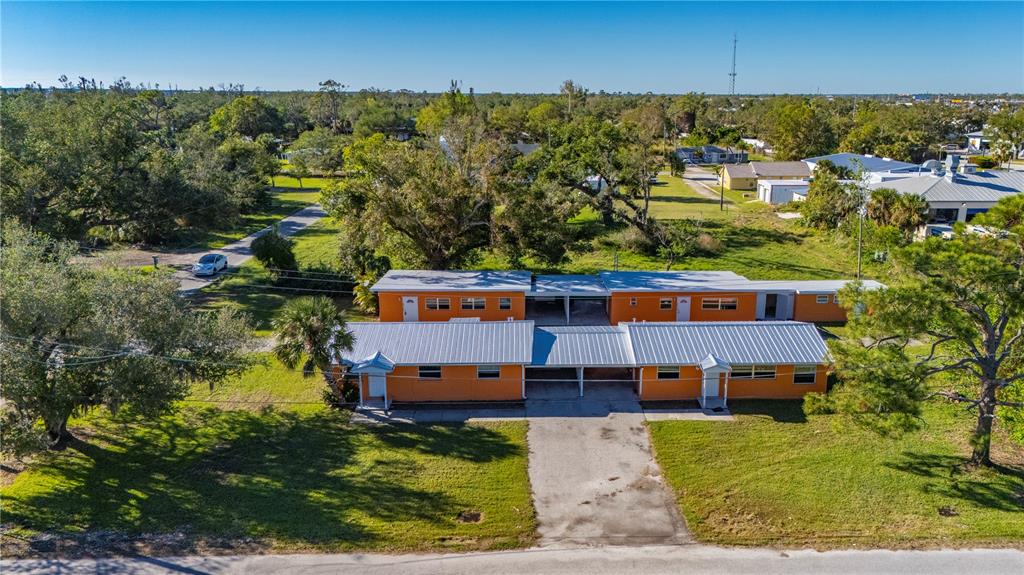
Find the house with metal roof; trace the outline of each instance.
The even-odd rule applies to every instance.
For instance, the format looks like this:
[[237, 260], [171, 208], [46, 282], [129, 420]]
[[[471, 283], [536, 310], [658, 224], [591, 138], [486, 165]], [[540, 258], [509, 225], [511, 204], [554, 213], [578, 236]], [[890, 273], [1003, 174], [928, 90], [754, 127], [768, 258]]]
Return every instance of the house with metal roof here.
[[724, 185], [733, 190], [754, 190], [760, 181], [767, 180], [805, 180], [811, 176], [811, 171], [803, 161], [784, 161], [774, 162], [756, 161], [745, 164], [724, 166], [722, 176]]
[[820, 161], [827, 160], [837, 167], [847, 169], [854, 173], [862, 171], [870, 173], [895, 173], [920, 171], [920, 165], [867, 154], [859, 154], [843, 152], [804, 159], [802, 160], [812, 173]]
[[969, 222], [974, 217], [991, 209], [999, 200], [1024, 192], [1024, 172], [994, 170], [974, 173], [958, 173], [958, 158], [950, 156], [944, 169], [935, 169], [903, 178], [868, 185], [871, 189], [890, 188], [904, 194], [915, 194], [925, 199], [929, 206], [928, 223]]
[[[610, 325], [634, 321], [730, 321], [789, 320], [823, 322], [845, 322], [846, 312], [835, 296], [850, 281], [818, 282], [813, 281], [755, 282], [729, 271], [607, 271], [592, 275], [533, 275], [529, 272], [392, 270], [371, 288], [379, 298], [380, 322], [448, 321], [458, 319], [476, 319], [486, 321], [531, 320], [540, 325]], [[816, 291], [808, 291], [808, 286], [817, 286]]]
[[528, 396], [530, 387], [555, 382], [576, 382], [583, 397], [589, 380], [632, 388], [641, 400], [698, 400], [704, 407], [724, 406], [730, 397], [797, 398], [810, 391], [824, 391], [829, 354], [815, 326], [801, 322], [628, 323], [612, 326], [536, 326], [531, 321], [471, 322], [349, 323], [355, 345], [337, 358], [337, 374], [357, 377], [361, 403], [382, 403], [386, 408], [393, 402], [520, 401]]

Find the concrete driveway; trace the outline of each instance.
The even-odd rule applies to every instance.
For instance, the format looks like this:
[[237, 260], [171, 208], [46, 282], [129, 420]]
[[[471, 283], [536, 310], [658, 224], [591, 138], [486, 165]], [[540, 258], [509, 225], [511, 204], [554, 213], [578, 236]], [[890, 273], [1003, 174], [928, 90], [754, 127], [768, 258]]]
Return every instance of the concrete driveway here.
[[630, 387], [620, 384], [585, 383], [585, 398], [579, 399], [576, 382], [529, 384], [525, 409], [528, 422], [529, 472], [539, 524], [540, 546], [679, 544], [689, 541], [690, 537], [670, 491], [653, 456], [642, 410]]

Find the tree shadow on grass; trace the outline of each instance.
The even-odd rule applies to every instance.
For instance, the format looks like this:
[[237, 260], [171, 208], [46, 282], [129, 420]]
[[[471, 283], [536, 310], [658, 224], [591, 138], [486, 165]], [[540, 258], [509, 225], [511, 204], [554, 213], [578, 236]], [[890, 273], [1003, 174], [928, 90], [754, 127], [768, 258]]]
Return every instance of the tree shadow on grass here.
[[720, 200], [703, 197], [658, 195], [657, 196], [652, 196], [651, 199], [652, 203], [655, 202], [679, 203], [686, 204], [709, 204], [718, 205]]
[[923, 492], [966, 501], [986, 508], [1010, 512], [1024, 512], [1024, 469], [1019, 467], [998, 465], [989, 469], [969, 469], [965, 467], [966, 458], [959, 456], [904, 451], [899, 461], [884, 463], [889, 468], [921, 477], [929, 480], [921, 488]]
[[769, 418], [776, 422], [783, 423], [806, 423], [807, 419], [804, 413], [802, 400], [735, 400], [729, 399], [729, 411], [735, 415], [743, 415]]
[[198, 552], [197, 542], [204, 538], [267, 539], [304, 546], [328, 545], [335, 549], [369, 548], [386, 543], [376, 531], [382, 525], [408, 521], [444, 527], [453, 526], [458, 513], [468, 506], [441, 490], [421, 487], [416, 482], [422, 463], [402, 449], [484, 463], [513, 455], [522, 448], [488, 428], [407, 426], [377, 429], [354, 427], [338, 412], [302, 414], [269, 410], [259, 414], [202, 408], [185, 410], [178, 415], [128, 423], [99, 420], [90, 441], [75, 441], [67, 452], [45, 456], [43, 472], [56, 483], [5, 498], [5, 522], [22, 528], [55, 533], [82, 533], [103, 530], [133, 535], [184, 533], [173, 553]]

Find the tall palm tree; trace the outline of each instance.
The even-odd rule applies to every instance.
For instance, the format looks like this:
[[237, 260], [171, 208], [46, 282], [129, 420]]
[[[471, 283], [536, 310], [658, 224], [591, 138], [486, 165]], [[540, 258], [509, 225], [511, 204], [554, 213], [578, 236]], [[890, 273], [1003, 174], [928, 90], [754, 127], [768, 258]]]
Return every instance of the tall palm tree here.
[[880, 188], [872, 191], [867, 206], [867, 215], [873, 220], [879, 224], [886, 225], [892, 225], [893, 221], [893, 212], [900, 200], [900, 193], [891, 188]]
[[347, 328], [343, 312], [338, 309], [330, 298], [323, 296], [312, 296], [296, 298], [286, 303], [273, 322], [277, 340], [273, 348], [273, 353], [286, 367], [293, 369], [301, 363], [304, 375], [309, 377], [319, 368], [333, 388], [333, 380], [330, 373], [331, 363], [342, 351], [351, 350], [354, 342], [353, 335]]
[[891, 220], [891, 224], [895, 226], [908, 235], [927, 221], [928, 206], [927, 201], [921, 196], [914, 194], [901, 194], [892, 207]]

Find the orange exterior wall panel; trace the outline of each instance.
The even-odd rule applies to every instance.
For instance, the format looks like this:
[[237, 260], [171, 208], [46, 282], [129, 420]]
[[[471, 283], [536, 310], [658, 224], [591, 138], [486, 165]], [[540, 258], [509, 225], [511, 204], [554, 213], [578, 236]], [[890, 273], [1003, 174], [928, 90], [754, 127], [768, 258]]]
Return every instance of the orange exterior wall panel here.
[[848, 319], [845, 308], [835, 302], [835, 295], [828, 295], [828, 303], [817, 303], [817, 295], [805, 294], [797, 294], [794, 301], [793, 316], [794, 321], [813, 322], [844, 322]]
[[[500, 292], [441, 291], [437, 292], [384, 292], [378, 293], [379, 322], [403, 322], [403, 309], [402, 298], [406, 296], [418, 297], [418, 321], [447, 321], [453, 318], [478, 317], [483, 321], [504, 321], [510, 318], [521, 320], [525, 319], [525, 294], [521, 292]], [[466, 310], [461, 308], [461, 301], [464, 297], [484, 298], [486, 308], [481, 310]], [[426, 298], [446, 298], [450, 299], [450, 310], [431, 310], [426, 308]], [[511, 309], [505, 310], [499, 309], [499, 298], [507, 297], [511, 299]]]
[[[676, 321], [677, 297], [690, 296], [690, 321], [754, 321], [756, 317], [756, 294], [749, 292], [728, 293], [724, 292], [647, 292], [616, 292], [611, 295], [610, 302], [609, 318], [612, 325], [630, 321], [667, 322]], [[702, 310], [702, 299], [707, 298], [737, 298], [737, 310]], [[669, 298], [672, 302], [672, 309], [660, 309], [660, 298]], [[636, 306], [631, 305], [631, 300], [636, 297]]]
[[[387, 390], [390, 401], [409, 402], [453, 401], [514, 401], [522, 399], [522, 383], [523, 367], [519, 365], [501, 365], [499, 379], [477, 379], [477, 366], [441, 366], [441, 379], [418, 379], [418, 366], [396, 366], [393, 373], [387, 376]], [[364, 398], [370, 399], [368, 380], [364, 375], [362, 383]]]
[[[778, 365], [775, 379], [740, 380], [730, 378], [728, 384], [728, 398], [746, 398], [753, 399], [788, 398], [797, 399], [810, 392], [822, 392], [826, 391], [828, 366], [818, 365], [815, 384], [793, 384], [794, 367], [790, 365]], [[702, 373], [697, 366], [680, 366], [680, 379], [674, 380], [657, 380], [657, 369], [654, 365], [641, 368], [642, 387], [641, 400], [669, 400], [696, 399], [701, 396]], [[723, 375], [719, 382], [720, 394], [725, 392], [725, 380]]]

